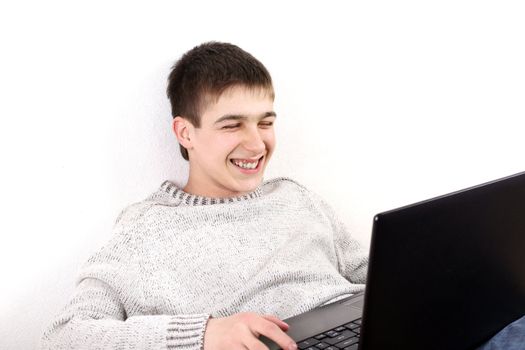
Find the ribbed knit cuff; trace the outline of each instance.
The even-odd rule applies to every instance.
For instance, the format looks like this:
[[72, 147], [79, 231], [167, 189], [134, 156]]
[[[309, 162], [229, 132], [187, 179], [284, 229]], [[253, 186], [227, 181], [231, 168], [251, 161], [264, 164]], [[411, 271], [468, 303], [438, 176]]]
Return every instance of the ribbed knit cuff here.
[[171, 317], [168, 323], [167, 342], [167, 349], [173, 349], [203, 350], [204, 334], [208, 320], [211, 315], [205, 314], [196, 314], [194, 315], [180, 315]]

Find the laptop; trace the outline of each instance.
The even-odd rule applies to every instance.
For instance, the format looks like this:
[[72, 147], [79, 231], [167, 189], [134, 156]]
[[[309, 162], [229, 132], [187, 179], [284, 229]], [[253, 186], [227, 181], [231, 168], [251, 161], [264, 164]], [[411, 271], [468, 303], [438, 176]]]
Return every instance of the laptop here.
[[[384, 349], [476, 349], [507, 325], [525, 315], [525, 172], [421, 202], [378, 214], [374, 217], [366, 291], [285, 320], [290, 326], [288, 333], [298, 344], [300, 349], [316, 350], [325, 349], [369, 350]], [[270, 349], [278, 349], [277, 345], [265, 337], [260, 338]]]

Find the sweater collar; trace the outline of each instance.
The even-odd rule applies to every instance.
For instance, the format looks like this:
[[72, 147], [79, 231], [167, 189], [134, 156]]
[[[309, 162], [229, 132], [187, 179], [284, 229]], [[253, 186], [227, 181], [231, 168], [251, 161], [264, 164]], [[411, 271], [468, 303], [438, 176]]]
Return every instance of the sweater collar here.
[[253, 192], [248, 193], [241, 196], [233, 197], [209, 197], [194, 195], [186, 192], [173, 183], [169, 181], [165, 181], [161, 186], [160, 190], [167, 193], [172, 197], [189, 206], [208, 205], [230, 203], [261, 197], [262, 193], [262, 190], [260, 186], [256, 188]]

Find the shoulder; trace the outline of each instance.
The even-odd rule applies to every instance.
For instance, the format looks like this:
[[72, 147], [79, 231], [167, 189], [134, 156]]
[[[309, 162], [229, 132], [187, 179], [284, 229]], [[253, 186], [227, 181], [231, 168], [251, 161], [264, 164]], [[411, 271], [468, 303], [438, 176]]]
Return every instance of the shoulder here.
[[263, 182], [262, 187], [263, 191], [266, 193], [283, 190], [303, 192], [310, 192], [305, 186], [301, 184], [297, 181], [287, 177], [279, 177], [273, 179], [267, 180]]
[[134, 241], [133, 237], [138, 235], [141, 231], [140, 229], [143, 225], [143, 218], [146, 214], [153, 204], [147, 201], [140, 201], [126, 206], [120, 213], [116, 219], [110, 236], [102, 247], [102, 249], [119, 248], [126, 247]]
[[265, 181], [262, 186], [263, 192], [268, 195], [272, 194], [285, 196], [286, 199], [289, 200], [297, 199], [316, 207], [323, 202], [320, 196], [299, 182], [293, 179], [286, 177], [280, 177]]
[[264, 182], [262, 187], [265, 194], [276, 193], [282, 194], [288, 200], [298, 199], [311, 208], [312, 210], [320, 212], [329, 216], [333, 216], [334, 211], [332, 207], [318, 194], [297, 181], [287, 177], [279, 177]]
[[123, 208], [117, 217], [110, 235], [102, 242], [98, 246], [81, 268], [81, 276], [100, 277], [101, 270], [105, 273], [111, 270], [118, 270], [122, 268], [126, 269], [135, 264], [143, 258], [143, 244], [153, 229], [152, 222], [156, 215], [152, 209], [165, 201], [161, 190], [157, 190], [141, 201], [130, 204]]
[[145, 220], [152, 207], [158, 204], [156, 200], [152, 200], [152, 194], [145, 199], [128, 205], [121, 210], [114, 223], [111, 234], [101, 248], [101, 250], [122, 249], [131, 246], [138, 239], [136, 238], [146, 234], [147, 228]]
[[155, 202], [145, 200], [140, 202], [134, 203], [125, 207], [120, 213], [116, 219], [114, 227], [115, 231], [121, 231], [123, 227], [127, 226], [134, 225], [140, 222], [145, 215], [155, 204]]
[[115, 222], [115, 228], [122, 226], [128, 226], [142, 221], [152, 210], [155, 206], [168, 206], [172, 207], [180, 205], [180, 200], [177, 200], [174, 196], [170, 194], [170, 191], [173, 186], [169, 181], [165, 181], [160, 187], [141, 201], [133, 203], [125, 207], [118, 216]]

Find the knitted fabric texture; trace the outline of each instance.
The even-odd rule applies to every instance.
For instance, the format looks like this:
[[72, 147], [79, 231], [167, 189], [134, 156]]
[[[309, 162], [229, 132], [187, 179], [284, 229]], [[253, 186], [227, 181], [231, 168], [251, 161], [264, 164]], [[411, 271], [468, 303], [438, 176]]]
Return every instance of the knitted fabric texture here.
[[223, 199], [200, 197], [186, 193], [167, 181], [150, 197], [125, 209], [119, 217], [110, 241], [90, 258], [81, 270], [74, 295], [43, 335], [42, 349], [176, 349], [201, 350], [208, 317], [223, 317], [242, 312], [272, 314], [284, 319], [363, 290], [368, 260], [366, 253], [348, 233], [342, 223], [320, 198], [292, 180], [280, 178], [265, 182], [254, 192], [240, 197]]

